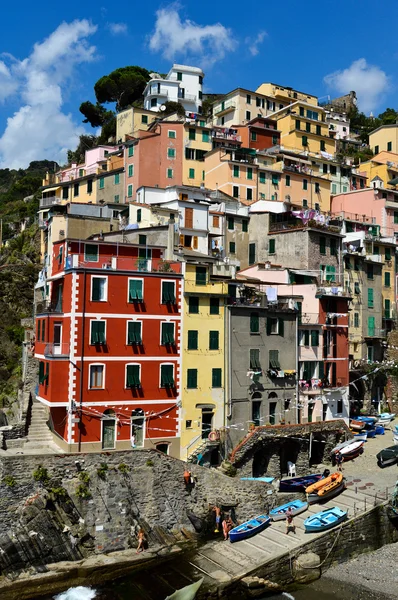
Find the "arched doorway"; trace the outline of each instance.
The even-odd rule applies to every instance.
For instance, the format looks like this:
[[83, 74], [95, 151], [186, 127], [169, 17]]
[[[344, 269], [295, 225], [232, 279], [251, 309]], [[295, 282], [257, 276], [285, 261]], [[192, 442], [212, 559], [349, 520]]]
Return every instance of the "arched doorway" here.
[[264, 448], [259, 448], [255, 453], [253, 457], [252, 468], [252, 477], [261, 477], [266, 475], [268, 467], [270, 460], [270, 456]]
[[271, 392], [268, 396], [268, 420], [271, 425], [277, 424], [276, 423], [278, 419], [277, 413], [278, 397], [276, 393], [275, 392]]
[[366, 394], [366, 386], [363, 380], [360, 379], [362, 372], [358, 371], [350, 371], [350, 379], [352, 379], [349, 385], [350, 411], [350, 416], [358, 415], [363, 407]]
[[104, 411], [102, 419], [102, 449], [115, 449], [116, 433], [116, 416], [114, 410], [108, 409]]
[[311, 445], [310, 461], [310, 465], [315, 465], [323, 463], [324, 453], [325, 448], [326, 444], [326, 439], [323, 435], [319, 434], [313, 434]]
[[145, 428], [145, 418], [143, 409], [139, 408], [133, 410], [131, 416], [131, 446], [140, 448], [144, 446]]

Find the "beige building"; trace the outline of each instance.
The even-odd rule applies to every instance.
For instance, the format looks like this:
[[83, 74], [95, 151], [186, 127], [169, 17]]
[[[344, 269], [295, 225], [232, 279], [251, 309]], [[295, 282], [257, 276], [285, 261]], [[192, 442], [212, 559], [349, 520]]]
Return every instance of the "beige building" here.
[[204, 155], [212, 149], [212, 141], [211, 128], [205, 127], [206, 123], [204, 121], [194, 121], [185, 123], [183, 130], [183, 145], [184, 151], [182, 165], [182, 185], [201, 187], [205, 182], [205, 170]]
[[147, 130], [150, 124], [157, 118], [159, 118], [158, 114], [152, 111], [133, 107], [125, 110], [117, 114], [116, 133], [116, 139], [118, 143], [124, 142], [129, 137], [135, 137], [138, 130]]
[[391, 152], [397, 154], [398, 154], [398, 124], [394, 123], [396, 124], [383, 125], [373, 131], [369, 135], [369, 145], [371, 149], [374, 153], [376, 155], [383, 151]]
[[298, 91], [290, 87], [283, 86], [273, 83], [263, 83], [257, 88], [256, 93], [262, 94], [268, 97], [275, 98], [278, 104], [281, 103], [285, 105], [293, 103], [297, 101], [301, 101], [314, 106], [318, 106], [318, 98], [313, 95]]

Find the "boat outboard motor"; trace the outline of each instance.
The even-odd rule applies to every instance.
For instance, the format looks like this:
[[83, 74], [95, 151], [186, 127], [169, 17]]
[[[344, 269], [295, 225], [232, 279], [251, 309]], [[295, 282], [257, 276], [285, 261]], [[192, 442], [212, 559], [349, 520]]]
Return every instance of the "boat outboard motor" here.
[[322, 475], [322, 478], [326, 478], [330, 476], [330, 471], [329, 469], [325, 469]]

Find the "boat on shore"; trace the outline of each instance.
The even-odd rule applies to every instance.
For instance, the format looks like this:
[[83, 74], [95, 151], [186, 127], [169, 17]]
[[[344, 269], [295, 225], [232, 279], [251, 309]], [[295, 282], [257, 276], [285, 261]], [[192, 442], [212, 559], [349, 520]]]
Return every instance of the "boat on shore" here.
[[395, 413], [380, 413], [378, 416], [379, 419], [383, 420], [387, 420], [391, 422], [391, 421], [395, 419]]
[[356, 458], [363, 453], [363, 449], [364, 441], [360, 440], [355, 440], [355, 439], [351, 441], [351, 443], [343, 448], [339, 451], [343, 458], [343, 461], [347, 462], [349, 460]]
[[398, 463], [398, 446], [394, 445], [386, 448], [381, 451], [376, 455], [377, 463], [380, 468], [384, 468]]
[[300, 514], [308, 509], [308, 503], [300, 500], [295, 500], [282, 505], [276, 507], [269, 512], [269, 515], [273, 521], [285, 520], [287, 511], [290, 507], [292, 516], [295, 516]]
[[367, 425], [374, 425], [375, 423], [378, 419], [378, 417], [362, 416], [359, 416], [354, 418], [356, 421], [360, 421], [366, 424]]
[[332, 455], [338, 452], [343, 448], [349, 445], [354, 441], [352, 437], [351, 439], [345, 441], [339, 444], [331, 450], [331, 453]]
[[383, 425], [378, 424], [377, 423], [375, 427], [376, 435], [383, 435], [385, 434], [385, 430]]
[[351, 421], [350, 419], [349, 425], [351, 430], [360, 431], [365, 427], [365, 425], [363, 421], [352, 419]]
[[282, 479], [279, 484], [279, 492], [289, 492], [291, 493], [296, 492], [304, 492], [307, 487], [312, 484], [320, 480], [324, 476], [320, 473], [299, 477], [291, 477], [286, 479]]
[[270, 516], [266, 515], [260, 515], [232, 529], [229, 533], [230, 542], [235, 542], [243, 540], [253, 536], [261, 532], [270, 524], [271, 520]]
[[165, 600], [194, 600], [195, 597], [204, 580], [203, 576], [201, 579], [189, 585], [179, 589], [174, 592], [171, 596], [167, 596]]
[[345, 489], [345, 480], [341, 472], [335, 472], [329, 476], [313, 484], [306, 489], [307, 500], [309, 504], [318, 503], [316, 502], [326, 501], [334, 497], [340, 493]]
[[347, 519], [347, 512], [337, 507], [333, 507], [333, 508], [317, 513], [308, 518], [304, 521], [304, 525], [306, 533], [316, 532], [320, 532], [334, 527], [338, 525]]
[[368, 440], [370, 438], [374, 438], [376, 435], [376, 429], [374, 426], [373, 428], [366, 430]]
[[366, 442], [367, 440], [368, 435], [366, 431], [363, 431], [359, 433], [354, 433], [355, 442], [356, 441], [362, 441]]

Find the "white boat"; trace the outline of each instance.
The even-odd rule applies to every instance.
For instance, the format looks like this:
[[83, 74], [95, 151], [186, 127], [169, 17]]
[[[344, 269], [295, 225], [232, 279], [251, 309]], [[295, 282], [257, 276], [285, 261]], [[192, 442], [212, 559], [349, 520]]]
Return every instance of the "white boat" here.
[[364, 441], [353, 441], [348, 445], [343, 448], [339, 451], [345, 460], [348, 460], [349, 458], [356, 457], [361, 451], [364, 444]]
[[332, 449], [331, 453], [333, 454], [340, 451], [345, 447], [346, 447], [352, 443], [354, 441], [356, 441], [352, 438], [350, 439], [345, 441], [339, 444], [335, 447]]
[[205, 578], [201, 578], [201, 579], [189, 585], [175, 591], [172, 595], [167, 597], [166, 600], [194, 600], [195, 597]]
[[379, 425], [383, 425], [381, 426], [385, 427], [391, 424], [391, 419], [379, 418], [376, 422], [375, 426]]
[[354, 434], [354, 441], [362, 441], [366, 442], [367, 440], [367, 432], [362, 432], [360, 433]]

